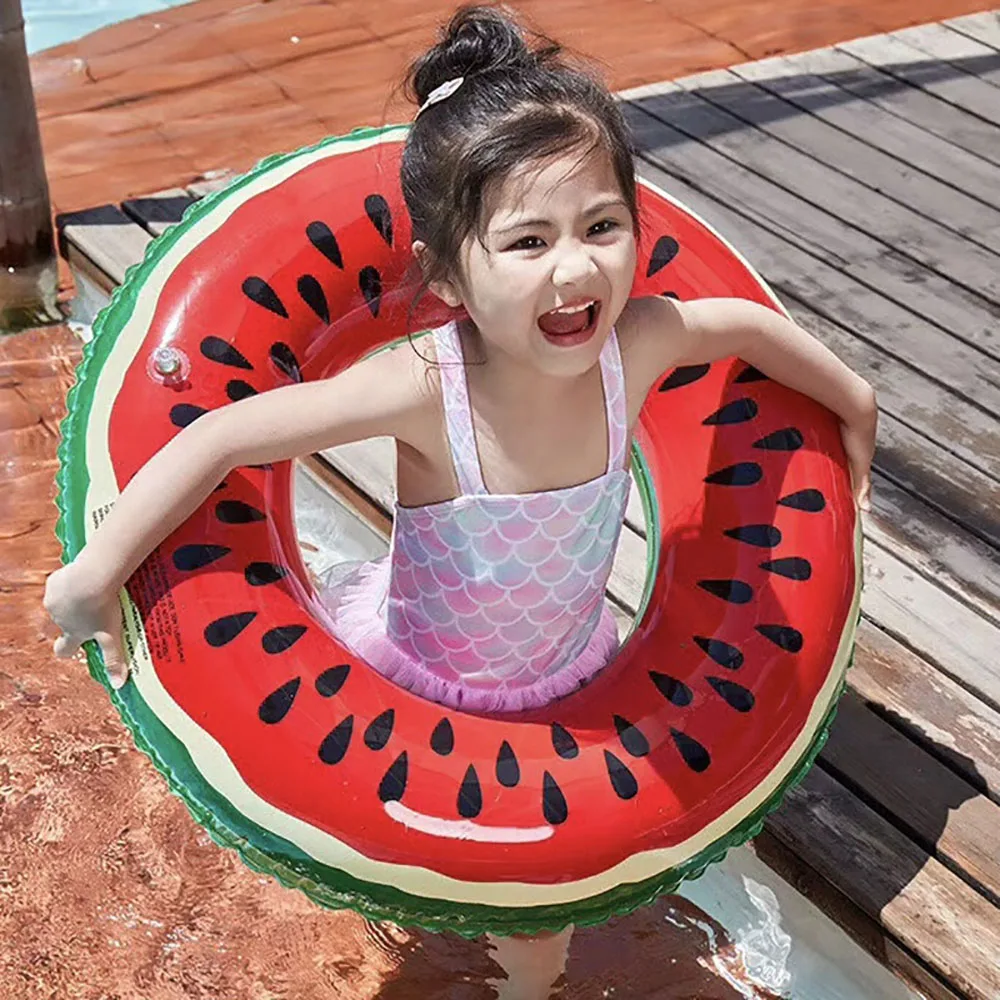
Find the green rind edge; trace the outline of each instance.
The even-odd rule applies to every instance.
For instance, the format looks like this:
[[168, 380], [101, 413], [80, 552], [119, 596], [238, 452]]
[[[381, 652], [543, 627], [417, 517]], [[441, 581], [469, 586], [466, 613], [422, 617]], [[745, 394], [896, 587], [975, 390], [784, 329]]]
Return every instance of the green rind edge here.
[[[118, 692], [110, 687], [99, 648], [92, 640], [84, 644], [89, 671], [108, 691], [137, 747], [146, 754], [194, 819], [218, 845], [235, 850], [250, 869], [277, 879], [284, 887], [298, 889], [319, 905], [334, 909], [352, 908], [370, 919], [390, 921], [435, 932], [450, 931], [471, 939], [487, 931], [507, 935], [560, 931], [569, 924], [589, 926], [626, 914], [676, 889], [684, 881], [699, 877], [708, 867], [759, 833], [768, 815], [778, 808], [785, 795], [802, 782], [827, 740], [846, 681], [842, 678], [813, 742], [778, 790], [736, 827], [684, 863], [638, 883], [628, 883], [576, 903], [509, 908], [434, 900], [409, 894], [384, 884], [365, 882], [311, 859], [294, 845], [249, 820], [199, 774], [185, 748], [159, 720], [130, 683]], [[149, 243], [142, 261], [130, 267], [93, 325], [93, 338], [85, 345], [76, 380], [67, 397], [67, 414], [61, 425], [55, 502], [59, 513], [55, 529], [65, 563], [71, 561], [83, 546], [86, 493], [89, 482], [86, 461], [72, 461], [78, 438], [85, 457], [85, 433], [93, 398], [92, 370], [98, 371], [134, 307], [136, 291], [185, 229], [221, 201], [277, 165], [340, 142], [406, 130], [406, 125], [382, 128], [360, 128], [291, 153], [270, 155], [228, 186], [205, 197], [187, 208], [180, 223]], [[643, 460], [636, 451], [633, 464], [641, 469], [640, 488], [647, 519], [657, 517]], [[649, 601], [649, 576], [638, 619]], [[656, 553], [651, 551], [648, 566], [657, 565]], [[853, 636], [861, 611], [849, 626]]]

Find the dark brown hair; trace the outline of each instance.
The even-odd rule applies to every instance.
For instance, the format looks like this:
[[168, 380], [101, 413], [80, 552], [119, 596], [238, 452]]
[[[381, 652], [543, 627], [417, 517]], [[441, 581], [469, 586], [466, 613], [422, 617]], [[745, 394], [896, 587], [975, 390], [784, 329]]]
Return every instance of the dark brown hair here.
[[459, 277], [459, 251], [465, 239], [474, 232], [482, 240], [484, 204], [515, 167], [577, 150], [582, 158], [598, 149], [607, 150], [638, 235], [638, 209], [631, 137], [622, 113], [604, 83], [588, 69], [569, 65], [561, 56], [563, 47], [540, 33], [524, 29], [503, 7], [465, 6], [458, 9], [442, 32], [440, 41], [410, 65], [404, 84], [407, 96], [420, 106], [440, 84], [460, 76], [466, 79], [454, 94], [424, 110], [415, 121], [403, 149], [401, 172], [402, 190], [412, 222], [413, 236], [427, 245], [429, 256], [418, 298], [431, 281]]

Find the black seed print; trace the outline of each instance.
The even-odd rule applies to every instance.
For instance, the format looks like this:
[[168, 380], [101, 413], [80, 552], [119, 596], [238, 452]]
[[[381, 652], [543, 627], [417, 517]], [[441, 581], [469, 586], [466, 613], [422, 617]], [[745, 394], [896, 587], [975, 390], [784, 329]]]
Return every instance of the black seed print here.
[[762, 478], [763, 472], [760, 466], [755, 463], [738, 463], [717, 471], [704, 478], [705, 483], [714, 485], [735, 486], [747, 486], [756, 484]]
[[266, 519], [266, 515], [250, 505], [238, 500], [223, 500], [216, 504], [215, 512], [217, 519], [223, 523], [230, 524], [242, 524], [262, 521]]
[[803, 645], [803, 636], [799, 631], [790, 626], [782, 625], [756, 625], [756, 630], [763, 636], [784, 650], [795, 653], [799, 652]]
[[578, 744], [575, 739], [563, 726], [556, 722], [551, 724], [551, 736], [554, 750], [562, 759], [572, 759], [578, 756], [579, 752]]
[[788, 557], [775, 560], [766, 561], [760, 564], [760, 568], [797, 581], [804, 581], [811, 578], [812, 571], [810, 562], [806, 558], [796, 557]]
[[720, 640], [698, 636], [694, 636], [694, 641], [712, 660], [722, 667], [733, 670], [739, 669], [745, 660], [741, 651], [735, 647]]
[[660, 297], [668, 298], [674, 300], [680, 300], [680, 296], [675, 291], [669, 290], [660, 293]]
[[711, 759], [707, 750], [696, 740], [680, 730], [671, 729], [671, 734], [678, 750], [687, 766], [696, 772], [702, 772], [709, 767]]
[[234, 402], [257, 394], [257, 390], [244, 380], [236, 379], [229, 381], [226, 386], [226, 392], [229, 399]]
[[721, 678], [709, 676], [707, 680], [713, 689], [735, 710], [742, 713], [750, 711], [753, 707], [755, 702], [753, 694], [746, 688], [732, 681]]
[[330, 320], [329, 306], [324, 292], [319, 282], [314, 276], [306, 274], [298, 278], [297, 287], [301, 298], [323, 322], [328, 324]]
[[243, 282], [242, 291], [254, 303], [283, 318], [288, 319], [288, 313], [280, 298], [271, 286], [263, 279], [252, 275]]
[[439, 755], [446, 756], [450, 754], [454, 748], [454, 733], [453, 728], [450, 722], [447, 718], [442, 718], [433, 731], [431, 736], [430, 743], [432, 750]]
[[482, 793], [477, 774], [473, 765], [469, 765], [460, 787], [457, 799], [457, 809], [460, 816], [469, 819], [475, 818], [480, 812], [482, 808]]
[[232, 367], [248, 370], [253, 370], [253, 365], [237, 348], [217, 336], [207, 336], [200, 342], [200, 349], [203, 356], [214, 362]]
[[207, 409], [191, 404], [177, 404], [170, 409], [170, 417], [171, 423], [180, 428], [186, 427], [209, 411]]
[[284, 652], [297, 642], [307, 630], [307, 626], [297, 625], [286, 625], [275, 627], [266, 632], [262, 639], [262, 646], [265, 652], [271, 655], [275, 655]]
[[401, 800], [405, 791], [408, 772], [408, 765], [407, 752], [403, 751], [386, 772], [380, 783], [378, 791], [380, 800], [384, 803]]
[[348, 715], [326, 736], [320, 746], [318, 753], [320, 760], [327, 764], [335, 764], [340, 762], [348, 750], [353, 731], [354, 715]]
[[556, 825], [564, 823], [568, 816], [568, 807], [564, 796], [555, 780], [547, 770], [543, 775], [543, 791], [542, 798], [543, 814], [547, 822]]
[[728, 537], [758, 547], [771, 548], [780, 544], [782, 536], [780, 531], [776, 526], [764, 524], [747, 525], [725, 530], [724, 534]]
[[282, 342], [272, 343], [269, 353], [271, 359], [275, 366], [293, 381], [297, 383], [303, 381], [298, 361], [292, 349], [286, 344]]
[[364, 206], [366, 214], [382, 238], [391, 249], [393, 245], [393, 230], [391, 213], [388, 203], [382, 195], [372, 194], [365, 198]]
[[777, 503], [784, 506], [808, 512], [817, 512], [823, 510], [826, 504], [824, 496], [818, 489], [805, 489], [780, 498]]
[[735, 383], [743, 384], [765, 380], [769, 379], [766, 375], [754, 367], [747, 365], [734, 380]]
[[496, 764], [496, 774], [498, 782], [505, 787], [514, 787], [518, 785], [520, 778], [520, 768], [515, 753], [508, 742], [504, 740], [498, 752]]
[[710, 370], [710, 364], [677, 367], [662, 383], [659, 388], [660, 392], [668, 391], [697, 381], [704, 377]]
[[679, 251], [680, 247], [676, 240], [668, 236], [661, 236], [654, 247], [647, 270], [647, 277], [651, 277], [661, 270], [672, 261]]
[[701, 588], [718, 597], [730, 603], [737, 604], [744, 604], [752, 600], [753, 590], [747, 583], [737, 580], [705, 580], [698, 583]]
[[801, 433], [796, 428], [786, 428], [770, 434], [753, 443], [753, 447], [767, 450], [794, 451], [802, 447], [804, 440]]
[[742, 398], [725, 405], [702, 421], [703, 426], [729, 425], [746, 422], [755, 418], [758, 413], [758, 406], [751, 398]]
[[315, 685], [317, 692], [323, 697], [331, 697], [337, 694], [349, 676], [350, 670], [350, 664], [341, 664], [327, 669], [316, 678]]
[[273, 692], [259, 705], [258, 714], [261, 721], [267, 724], [276, 724], [284, 718], [290, 709], [298, 692], [301, 680], [298, 676]]
[[343, 261], [341, 252], [334, 234], [326, 224], [320, 221], [314, 221], [307, 226], [306, 231], [307, 237], [312, 245], [339, 269], [343, 270]]
[[613, 789], [620, 799], [629, 800], [637, 794], [638, 788], [637, 781], [629, 769], [622, 761], [606, 749], [604, 753], [605, 762]]
[[649, 675], [654, 684], [662, 695], [675, 706], [683, 707], [691, 703], [692, 693], [689, 687], [680, 681], [668, 675], [654, 671], [649, 671]]
[[387, 744], [392, 734], [394, 723], [394, 709], [387, 709], [372, 721], [366, 729], [364, 736], [364, 743], [369, 749], [377, 751], [383, 749]]
[[228, 482], [224, 480], [219, 483], [215, 488], [214, 486], [213, 492], [216, 492], [228, 488]]
[[379, 313], [382, 288], [381, 277], [377, 269], [372, 266], [365, 266], [359, 274], [359, 287], [373, 316], [377, 318]]
[[173, 554], [172, 558], [175, 568], [179, 571], [191, 571], [202, 568], [214, 562], [228, 554], [232, 550], [224, 546], [205, 544], [192, 544], [179, 547]]
[[642, 732], [633, 724], [619, 715], [614, 715], [613, 717], [620, 741], [627, 752], [634, 757], [641, 757], [647, 755], [650, 750], [649, 742]]
[[217, 648], [226, 645], [238, 636], [256, 617], [258, 613], [251, 611], [246, 611], [225, 616], [212, 622], [205, 628], [204, 635], [206, 642], [210, 645]]
[[255, 562], [248, 565], [244, 572], [247, 583], [251, 586], [262, 586], [276, 582], [287, 576], [287, 571], [284, 567], [268, 562]]

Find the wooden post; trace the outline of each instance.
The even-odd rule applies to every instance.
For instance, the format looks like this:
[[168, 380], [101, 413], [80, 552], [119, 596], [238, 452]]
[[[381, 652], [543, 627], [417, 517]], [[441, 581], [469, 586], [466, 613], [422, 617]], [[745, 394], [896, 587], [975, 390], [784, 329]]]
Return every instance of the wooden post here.
[[54, 248], [50, 202], [29, 69], [20, 0], [0, 0], [0, 333], [62, 320], [56, 305], [58, 270]]

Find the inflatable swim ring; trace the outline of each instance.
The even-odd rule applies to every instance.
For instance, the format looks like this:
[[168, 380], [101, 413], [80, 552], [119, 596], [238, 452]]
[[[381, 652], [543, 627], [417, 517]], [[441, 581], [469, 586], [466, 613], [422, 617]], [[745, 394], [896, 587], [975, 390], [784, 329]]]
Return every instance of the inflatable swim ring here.
[[[122, 594], [133, 680], [112, 696], [135, 739], [218, 843], [237, 849], [247, 863], [325, 905], [440, 931], [522, 933], [598, 922], [668, 892], [756, 833], [788, 787], [800, 780], [824, 741], [850, 658], [860, 598], [860, 535], [836, 419], [827, 410], [735, 360], [669, 371], [643, 406], [632, 463], [647, 511], [648, 577], [635, 626], [616, 660], [588, 686], [544, 708], [515, 716], [470, 716], [422, 699], [382, 678], [321, 628], [293, 526], [290, 463], [233, 470], [196, 512], [151, 555]], [[156, 240], [98, 319], [70, 397], [60, 454], [58, 531], [67, 561], [76, 555], [129, 478], [182, 428], [210, 409], [290, 381], [324, 377], [405, 333], [412, 290], [405, 285], [411, 233], [397, 183], [404, 128], [364, 129], [263, 163], [225, 189], [192, 206], [181, 223]], [[641, 184], [644, 236], [634, 294], [737, 295], [777, 306], [760, 279], [715, 233], [664, 194]], [[104, 681], [100, 653], [88, 642], [90, 670]], [[422, 314], [424, 326], [448, 318]]]

